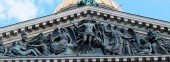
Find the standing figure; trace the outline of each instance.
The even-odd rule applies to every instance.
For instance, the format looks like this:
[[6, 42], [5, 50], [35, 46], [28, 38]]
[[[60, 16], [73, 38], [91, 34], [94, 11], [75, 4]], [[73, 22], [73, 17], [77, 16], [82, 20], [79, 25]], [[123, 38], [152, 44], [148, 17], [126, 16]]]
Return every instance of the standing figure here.
[[[80, 53], [81, 52], [86, 54], [92, 51], [92, 45], [91, 47], [93, 37], [95, 36], [94, 32], [96, 28], [95, 26], [96, 25], [90, 22], [92, 21], [88, 20], [87, 19], [87, 23], [83, 23], [82, 25], [78, 26], [74, 24], [74, 27], [77, 28], [77, 30], [79, 30], [79, 37], [80, 36], [81, 36], [83, 37], [79, 39], [77, 43], [79, 44], [78, 49], [80, 49]], [[79, 29], [83, 29], [84, 30], [80, 30]], [[84, 50], [82, 50], [83, 48]], [[85, 47], [85, 45], [86, 45], [86, 46]], [[85, 48], [86, 49], [84, 49], [84, 48]]]
[[[124, 44], [123, 46], [124, 40], [125, 39], [130, 39], [128, 37], [124, 36], [122, 32], [120, 32], [120, 28], [119, 30], [118, 26], [114, 26], [114, 27], [112, 31], [113, 39], [114, 37], [113, 41], [116, 43], [115, 46], [114, 46], [109, 50], [113, 52], [113, 54], [118, 55], [123, 55], [123, 48]], [[127, 49], [129, 49], [128, 47]]]
[[112, 24], [109, 24], [105, 26], [104, 35], [103, 33], [104, 37], [103, 35], [104, 39], [103, 45], [105, 46], [104, 50], [104, 54], [107, 55], [112, 55], [113, 53], [113, 48], [114, 48], [116, 43], [115, 39], [114, 35], [115, 36], [113, 32], [114, 32], [114, 30], [113, 26], [110, 25]]
[[0, 38], [0, 56], [2, 56], [2, 57], [6, 55], [7, 53], [7, 47], [4, 45], [3, 44], [2, 38]]
[[[128, 55], [133, 55], [132, 50], [133, 52], [134, 46], [133, 48], [131, 43], [132, 41], [130, 40], [133, 40], [131, 35], [129, 33], [129, 29], [127, 30], [124, 28], [122, 28], [121, 31], [123, 34], [124, 35], [123, 40], [123, 54]], [[125, 37], [126, 37], [126, 38], [125, 39]]]
[[128, 41], [130, 47], [129, 47], [131, 51], [131, 55], [132, 53], [134, 55], [139, 53], [140, 51], [139, 52], [140, 48], [140, 45], [139, 47], [140, 43], [140, 38], [135, 32], [133, 29], [129, 28], [125, 34], [129, 37], [130, 37], [130, 39], [126, 39], [126, 41]]
[[140, 41], [141, 43], [140, 50], [139, 54], [141, 55], [152, 54], [152, 47], [151, 43], [146, 41], [147, 40], [141, 39]]

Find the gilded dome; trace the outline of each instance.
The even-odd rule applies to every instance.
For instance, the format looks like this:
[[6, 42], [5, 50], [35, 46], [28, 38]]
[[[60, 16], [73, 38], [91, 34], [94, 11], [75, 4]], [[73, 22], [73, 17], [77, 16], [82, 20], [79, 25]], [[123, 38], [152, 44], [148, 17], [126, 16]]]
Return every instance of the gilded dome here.
[[[78, 0], [63, 0], [63, 2], [55, 9], [54, 13], [56, 13], [62, 9], [74, 4], [76, 4], [80, 1]], [[111, 0], [94, 0], [99, 4], [104, 4], [112, 7], [118, 9], [116, 10], [121, 11], [121, 7], [120, 9], [119, 7], [116, 3]]]

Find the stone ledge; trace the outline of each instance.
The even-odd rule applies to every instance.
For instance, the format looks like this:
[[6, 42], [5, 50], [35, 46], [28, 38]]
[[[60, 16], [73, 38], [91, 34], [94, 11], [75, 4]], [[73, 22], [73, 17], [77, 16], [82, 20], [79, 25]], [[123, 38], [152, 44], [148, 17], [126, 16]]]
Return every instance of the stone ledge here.
[[162, 55], [156, 56], [157, 55], [153, 56], [77, 56], [79, 57], [73, 56], [62, 56], [58, 57], [60, 56], [54, 57], [27, 57], [23, 58], [25, 57], [15, 58], [2, 58], [1, 57], [0, 62], [143, 62], [148, 61], [159, 62], [163, 61], [168, 62], [170, 61], [169, 58], [170, 60], [170, 55]]

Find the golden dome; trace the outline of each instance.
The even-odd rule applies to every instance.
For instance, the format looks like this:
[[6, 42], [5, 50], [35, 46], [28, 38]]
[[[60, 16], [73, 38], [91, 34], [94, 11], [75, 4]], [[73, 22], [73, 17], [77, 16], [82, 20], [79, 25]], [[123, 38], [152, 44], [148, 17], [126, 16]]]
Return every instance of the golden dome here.
[[[74, 4], [78, 4], [76, 3], [80, 0], [63, 0], [63, 2], [55, 9], [54, 13], [56, 13], [62, 9]], [[121, 7], [120, 9], [119, 7], [116, 3], [111, 0], [97, 0], [95, 1], [99, 4], [103, 4], [108, 5], [112, 7], [118, 9], [116, 10], [121, 11]]]

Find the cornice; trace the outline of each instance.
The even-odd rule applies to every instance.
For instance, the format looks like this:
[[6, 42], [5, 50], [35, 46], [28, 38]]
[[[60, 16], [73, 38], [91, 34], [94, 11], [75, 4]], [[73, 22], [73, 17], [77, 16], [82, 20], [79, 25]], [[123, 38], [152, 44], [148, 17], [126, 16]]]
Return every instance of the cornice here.
[[64, 56], [60, 57], [62, 56], [51, 57], [47, 56], [49, 57], [21, 57], [17, 58], [19, 57], [11, 58], [1, 58], [0, 61], [3, 62], [19, 62], [21, 61], [26, 62], [30, 61], [31, 62], [151, 62], [149, 61], [158, 62], [169, 62], [169, 57], [170, 59], [169, 55], [155, 55], [145, 56], [147, 55], [143, 56], [127, 56], [129, 55], [123, 56], [118, 56], [116, 55], [112, 56], [114, 55], [110, 56], [109, 55], [107, 56], [77, 56], [79, 57], [75, 56]]

